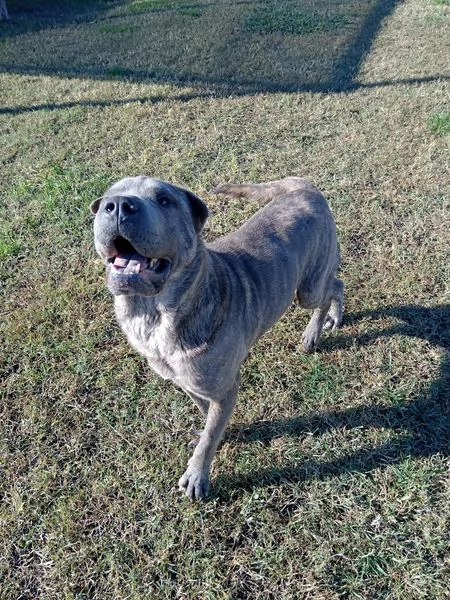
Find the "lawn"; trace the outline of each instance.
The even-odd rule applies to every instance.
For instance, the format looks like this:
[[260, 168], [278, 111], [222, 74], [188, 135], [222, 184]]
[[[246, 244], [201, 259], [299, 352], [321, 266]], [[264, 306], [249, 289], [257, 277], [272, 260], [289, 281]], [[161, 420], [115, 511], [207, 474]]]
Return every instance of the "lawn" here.
[[[0, 596], [2, 600], [279, 599], [449, 599], [449, 405], [450, 390], [449, 215], [449, 0], [257, 2], [191, 0], [43, 0], [7, 0], [11, 21], [0, 23], [0, 342]], [[243, 368], [238, 405], [212, 467], [212, 496], [204, 503], [190, 503], [175, 486], [191, 451], [187, 444], [202, 422], [196, 409], [180, 390], [156, 377], [126, 343], [114, 319], [112, 300], [105, 286], [103, 268], [94, 251], [89, 204], [117, 178], [144, 173], [185, 185], [205, 199], [212, 213], [203, 235], [210, 240], [238, 226], [258, 208], [245, 201], [215, 197], [209, 191], [224, 181], [263, 181], [296, 174], [312, 179], [328, 197], [339, 228], [346, 310], [342, 329], [323, 337], [317, 354], [304, 355], [299, 339], [310, 315], [294, 305], [252, 351]]]

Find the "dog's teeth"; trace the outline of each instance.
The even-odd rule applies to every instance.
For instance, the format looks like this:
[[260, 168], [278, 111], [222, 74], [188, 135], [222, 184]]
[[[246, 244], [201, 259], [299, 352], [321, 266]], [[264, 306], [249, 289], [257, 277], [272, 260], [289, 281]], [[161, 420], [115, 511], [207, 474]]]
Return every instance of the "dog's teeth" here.
[[158, 266], [160, 262], [160, 260], [155, 258], [153, 259], [151, 259], [149, 263], [149, 267], [152, 269], [156, 269]]
[[139, 273], [140, 271], [140, 262], [137, 260], [130, 260], [123, 272], [129, 274], [134, 273]]
[[116, 257], [114, 261], [114, 266], [119, 267], [117, 268], [122, 268], [126, 267], [129, 261], [127, 258], [120, 257]]

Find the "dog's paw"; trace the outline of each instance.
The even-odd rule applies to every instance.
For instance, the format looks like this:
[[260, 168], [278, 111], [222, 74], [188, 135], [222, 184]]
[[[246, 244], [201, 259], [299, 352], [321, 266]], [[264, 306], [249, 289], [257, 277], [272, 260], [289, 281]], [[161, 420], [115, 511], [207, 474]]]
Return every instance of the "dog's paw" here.
[[196, 500], [202, 500], [208, 495], [210, 487], [210, 482], [208, 474], [189, 466], [188, 468], [179, 481], [179, 489], [185, 493], [191, 501]]
[[317, 347], [320, 336], [316, 331], [312, 331], [307, 328], [302, 336], [302, 343], [305, 353], [311, 353], [315, 351]]

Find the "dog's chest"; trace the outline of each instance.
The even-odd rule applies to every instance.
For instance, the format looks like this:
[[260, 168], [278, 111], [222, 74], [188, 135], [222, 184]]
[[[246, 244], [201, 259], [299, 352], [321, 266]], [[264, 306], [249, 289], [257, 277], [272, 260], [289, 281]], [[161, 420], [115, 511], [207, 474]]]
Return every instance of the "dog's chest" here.
[[176, 336], [172, 334], [170, 325], [164, 316], [157, 320], [147, 316], [135, 316], [131, 318], [117, 313], [118, 320], [131, 346], [148, 360], [150, 366], [157, 374], [166, 379], [177, 380], [180, 372], [185, 367], [181, 364], [180, 357], [180, 349], [178, 345]]

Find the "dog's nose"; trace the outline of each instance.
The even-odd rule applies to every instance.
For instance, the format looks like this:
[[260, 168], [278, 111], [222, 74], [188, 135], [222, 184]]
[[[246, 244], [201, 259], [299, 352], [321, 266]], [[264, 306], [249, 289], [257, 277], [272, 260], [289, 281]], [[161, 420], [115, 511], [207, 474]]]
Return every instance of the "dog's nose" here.
[[108, 198], [104, 205], [104, 210], [108, 216], [116, 218], [123, 220], [127, 218], [131, 215], [137, 212], [138, 206], [135, 198], [128, 196], [113, 196]]

